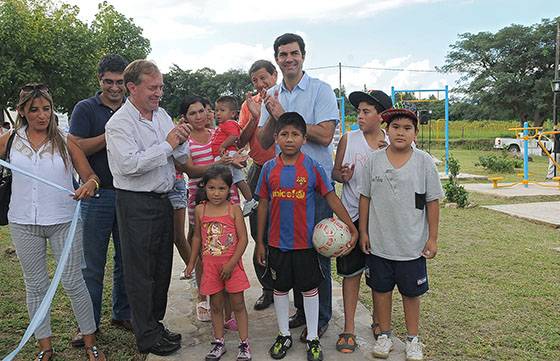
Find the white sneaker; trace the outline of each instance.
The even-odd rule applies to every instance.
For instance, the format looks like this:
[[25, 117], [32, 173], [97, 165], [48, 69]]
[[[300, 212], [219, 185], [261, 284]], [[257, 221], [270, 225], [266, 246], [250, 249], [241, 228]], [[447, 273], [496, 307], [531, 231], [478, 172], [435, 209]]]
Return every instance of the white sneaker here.
[[406, 360], [409, 361], [422, 361], [423, 359], [423, 347], [424, 345], [419, 341], [417, 337], [413, 337], [412, 341], [406, 341]]
[[392, 349], [393, 347], [393, 343], [391, 339], [387, 335], [383, 334], [378, 337], [373, 346], [373, 351], [372, 353], [374, 357], [385, 359], [389, 357], [389, 353]]
[[243, 206], [242, 212], [244, 217], [249, 216], [253, 211], [255, 209], [258, 207], [258, 201], [254, 200], [256, 199], [252, 199], [250, 200], [245, 202]]

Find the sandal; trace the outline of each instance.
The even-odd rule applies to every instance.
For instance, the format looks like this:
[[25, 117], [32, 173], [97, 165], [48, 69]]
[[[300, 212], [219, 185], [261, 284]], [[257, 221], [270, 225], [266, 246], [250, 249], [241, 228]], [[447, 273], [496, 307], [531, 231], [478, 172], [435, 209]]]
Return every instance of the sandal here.
[[196, 307], [196, 311], [197, 319], [202, 322], [210, 322], [211, 320], [210, 307], [206, 300], [198, 303]]
[[234, 319], [236, 318], [232, 318], [230, 319], [224, 323], [224, 328], [227, 329], [231, 331], [238, 331], [238, 325], [236, 320]]
[[99, 350], [96, 346], [90, 346], [92, 347], [87, 347], [85, 348], [87, 356], [89, 361], [106, 361], [106, 358], [103, 352]]
[[52, 348], [44, 350], [41, 350], [37, 355], [35, 361], [49, 361], [54, 359], [54, 352]]
[[[370, 327], [371, 327], [374, 339], [377, 340], [379, 336], [380, 334], [381, 336], [381, 330], [379, 326], [379, 323], [372, 323]], [[376, 332], [376, 330], [378, 331], [380, 332]]]
[[341, 333], [338, 340], [336, 344], [336, 350], [343, 353], [353, 353], [357, 346], [355, 335], [350, 333]]

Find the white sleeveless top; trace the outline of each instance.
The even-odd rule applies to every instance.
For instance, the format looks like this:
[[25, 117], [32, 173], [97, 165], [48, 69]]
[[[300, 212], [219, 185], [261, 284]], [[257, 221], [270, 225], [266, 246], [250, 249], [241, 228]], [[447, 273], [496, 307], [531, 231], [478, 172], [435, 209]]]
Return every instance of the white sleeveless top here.
[[[341, 199], [353, 222], [359, 218], [359, 199], [360, 195], [358, 191], [358, 185], [361, 178], [362, 180], [362, 174], [369, 155], [377, 149], [372, 149], [367, 142], [361, 130], [357, 129], [347, 133], [347, 144], [342, 164], [354, 165], [354, 172], [352, 177], [348, 182], [343, 184]], [[382, 129], [384, 133], [386, 143], [388, 144], [389, 140], [385, 131]]]
[[[8, 216], [9, 223], [40, 225], [50, 225], [71, 222], [77, 202], [68, 194], [17, 172], [12, 172], [12, 191]], [[49, 141], [36, 151], [32, 148], [25, 132], [25, 128], [20, 128], [14, 139], [10, 153], [10, 161], [14, 166], [52, 182], [70, 190], [74, 190], [72, 179], [74, 169], [69, 158], [67, 169], [62, 158], [58, 151], [51, 153], [52, 145]], [[66, 132], [63, 136], [66, 142]]]

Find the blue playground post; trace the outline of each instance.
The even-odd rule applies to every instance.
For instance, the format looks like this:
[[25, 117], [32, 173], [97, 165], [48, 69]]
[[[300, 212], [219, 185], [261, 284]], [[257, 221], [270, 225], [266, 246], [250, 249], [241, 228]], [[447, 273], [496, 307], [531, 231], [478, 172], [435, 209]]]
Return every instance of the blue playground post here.
[[340, 101], [340, 102], [341, 124], [341, 134], [342, 136], [345, 132], [345, 100], [344, 96], [343, 96], [336, 99]]
[[342, 136], [345, 132], [345, 99], [343, 95], [341, 98], [341, 134]]
[[449, 152], [449, 90], [447, 84], [444, 89], [426, 89], [404, 90], [398, 90], [391, 86], [391, 98], [394, 106], [396, 106], [396, 98], [395, 100], [396, 93], [417, 93], [427, 92], [434, 93], [442, 91], [445, 92], [445, 167], [444, 169], [447, 176], [449, 172], [448, 168]]
[[523, 131], [524, 141], [523, 139], [524, 157], [524, 173], [523, 182], [522, 182], [525, 188], [528, 188], [528, 126], [529, 128], [528, 122], [524, 122]]

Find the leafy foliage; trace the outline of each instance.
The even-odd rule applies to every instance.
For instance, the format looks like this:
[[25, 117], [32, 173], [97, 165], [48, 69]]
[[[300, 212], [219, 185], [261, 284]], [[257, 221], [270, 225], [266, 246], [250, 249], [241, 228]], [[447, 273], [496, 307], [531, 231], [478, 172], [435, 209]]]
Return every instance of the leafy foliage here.
[[133, 18], [127, 18], [122, 14], [115, 10], [114, 6], [109, 4], [106, 0], [98, 5], [99, 10], [92, 23], [91, 28], [101, 54], [105, 54], [116, 53], [131, 61], [145, 58], [151, 52], [150, 41], [142, 36], [142, 28], [134, 24]]
[[120, 53], [132, 60], [138, 57], [145, 57], [150, 50], [149, 41], [141, 36], [141, 28], [134, 25], [131, 19], [127, 19], [106, 3], [101, 4], [91, 28], [85, 23], [78, 19], [79, 7], [66, 4], [58, 6], [51, 0], [5, 0], [0, 2], [0, 62], [0, 109], [7, 107], [13, 108], [17, 100], [19, 88], [27, 82], [42, 82], [48, 84], [58, 109], [69, 113], [78, 101], [94, 94], [97, 88], [96, 69], [99, 59], [108, 52]]
[[519, 120], [533, 119], [536, 126], [540, 126], [546, 115], [551, 113], [552, 95], [549, 82], [553, 77], [556, 22], [560, 17], [552, 20], [544, 19], [539, 23], [531, 26], [513, 25], [504, 28], [495, 33], [487, 32], [460, 34], [457, 42], [452, 45], [442, 69], [448, 72], [463, 72], [457, 90], [465, 94], [471, 103], [484, 108], [502, 111], [510, 108]]
[[178, 65], [174, 65], [164, 77], [165, 92], [162, 98], [162, 106], [173, 115], [178, 115], [180, 103], [185, 96], [190, 95], [197, 95], [206, 97], [214, 102], [220, 95], [229, 95], [235, 97], [240, 105], [244, 101], [246, 93], [252, 90], [252, 85], [249, 75], [245, 72], [241, 70], [230, 70], [219, 75], [215, 70], [208, 68], [204, 68], [196, 70], [183, 70]]
[[443, 187], [447, 201], [451, 202], [456, 203], [459, 208], [465, 208], [468, 204], [468, 193], [462, 185], [458, 184], [457, 176], [458, 176], [460, 169], [460, 165], [457, 159], [450, 155], [448, 161], [449, 178]]
[[502, 153], [499, 157], [495, 155], [481, 156], [479, 158], [479, 162], [474, 165], [476, 166], [480, 166], [490, 171], [498, 173], [514, 173], [515, 168], [519, 168], [523, 167], [523, 163], [521, 160], [508, 157], [506, 153]]

